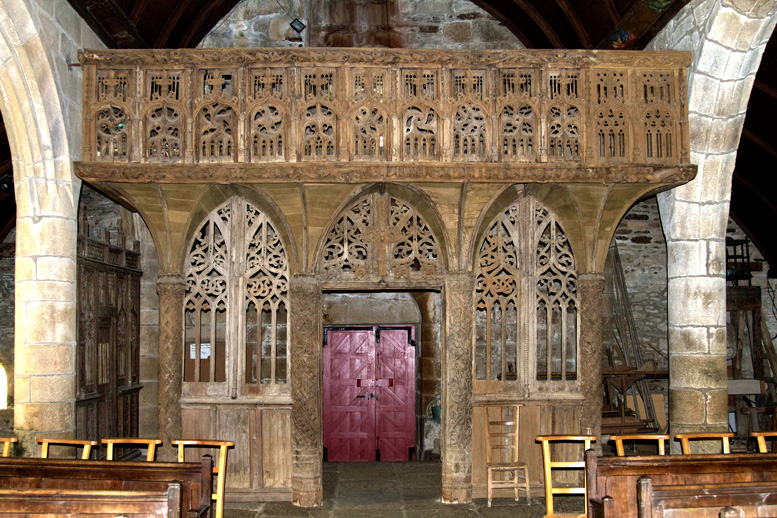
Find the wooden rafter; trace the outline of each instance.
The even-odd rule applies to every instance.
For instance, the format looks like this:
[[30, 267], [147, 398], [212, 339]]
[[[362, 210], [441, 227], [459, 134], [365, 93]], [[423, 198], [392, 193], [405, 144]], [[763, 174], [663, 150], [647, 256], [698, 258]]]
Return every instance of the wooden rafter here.
[[194, 41], [193, 39], [197, 34], [199, 30], [203, 36], [209, 32], [209, 29], [201, 32], [201, 28], [204, 24], [207, 18], [212, 12], [218, 8], [225, 14], [229, 10], [223, 8], [224, 0], [214, 0], [207, 3], [199, 13], [185, 34], [180, 45], [181, 48], [187, 48], [196, 46], [200, 40]]
[[140, 35], [136, 26], [114, 0], [68, 0], [73, 7], [87, 23], [108, 46], [114, 48], [148, 48], [148, 44]]
[[572, 6], [570, 4], [568, 0], [556, 0], [556, 2], [563, 11], [573, 27], [583, 47], [584, 48], [589, 49], [593, 48], [592, 42], [579, 17]]
[[750, 140], [775, 159], [777, 159], [777, 150], [768, 142], [762, 138], [752, 131], [744, 127], [741, 134]]
[[775, 99], [777, 99], [777, 88], [761, 80], [757, 79], [754, 82], [753, 86], [759, 90], [765, 93]]
[[528, 0], [513, 0], [535, 23], [539, 27], [549, 40], [554, 48], [560, 49], [565, 47], [553, 28], [533, 6]]
[[[165, 48], [169, 38], [176, 25], [177, 25], [186, 8], [190, 6], [190, 0], [179, 0], [176, 5], [171, 15], [170, 15], [161, 31], [154, 42], [154, 48]], [[192, 27], [199, 25], [197, 24], [192, 24]], [[206, 8], [203, 10], [207, 10], [207, 6]]]

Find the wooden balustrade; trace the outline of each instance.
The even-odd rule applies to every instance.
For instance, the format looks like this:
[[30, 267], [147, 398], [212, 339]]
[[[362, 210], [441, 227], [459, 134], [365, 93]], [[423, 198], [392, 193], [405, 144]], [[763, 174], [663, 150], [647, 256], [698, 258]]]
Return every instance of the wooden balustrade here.
[[664, 52], [502, 50], [477, 52], [428, 50], [342, 49], [206, 49], [198, 50], [86, 50], [79, 55], [84, 69], [83, 160], [89, 162], [176, 164], [323, 162], [413, 163], [434, 162], [534, 164], [541, 163], [599, 166], [635, 163], [673, 165], [689, 163], [685, 71], [691, 60], [688, 53]]

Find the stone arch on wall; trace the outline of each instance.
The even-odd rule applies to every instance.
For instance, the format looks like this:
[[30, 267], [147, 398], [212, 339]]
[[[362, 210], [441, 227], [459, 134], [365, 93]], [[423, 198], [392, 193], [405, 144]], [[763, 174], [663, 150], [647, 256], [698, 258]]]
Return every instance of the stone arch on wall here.
[[[65, 131], [67, 125], [57, 84], [57, 74], [27, 1], [7, 0], [0, 7], [0, 108], [4, 116], [13, 160], [17, 216], [16, 282], [15, 287], [15, 363], [24, 367], [14, 373], [16, 385], [33, 386], [38, 390], [15, 393], [15, 434], [20, 437], [23, 449], [31, 453], [35, 448], [34, 431], [72, 433], [74, 429], [76, 312], [76, 205], [80, 183], [72, 174], [71, 149], [77, 149], [81, 142], [71, 142], [69, 135], [81, 135], [77, 128]], [[47, 291], [46, 300], [40, 300], [45, 285], [58, 287]], [[51, 365], [49, 358], [57, 358], [57, 368]], [[46, 415], [45, 421], [36, 417]]]
[[448, 270], [450, 255], [441, 218], [429, 199], [418, 191], [409, 187], [393, 184], [374, 184], [353, 195], [341, 208], [332, 220], [317, 246], [315, 257], [314, 271], [325, 279], [354, 280], [389, 277], [397, 279], [411, 279], [415, 277], [437, 277]]

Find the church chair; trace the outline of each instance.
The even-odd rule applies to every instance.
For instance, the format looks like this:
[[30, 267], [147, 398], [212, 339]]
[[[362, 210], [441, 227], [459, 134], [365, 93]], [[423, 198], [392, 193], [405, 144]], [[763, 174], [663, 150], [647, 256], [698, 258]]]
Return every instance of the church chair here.
[[38, 443], [41, 443], [41, 458], [48, 458], [49, 448], [51, 444], [74, 447], [83, 447], [81, 458], [83, 460], [88, 460], [90, 457], [91, 450], [93, 446], [97, 446], [99, 445], [98, 441], [86, 440], [43, 438], [38, 438]]
[[216, 511], [213, 518], [223, 518], [224, 497], [228, 448], [233, 447], [234, 441], [208, 440], [172, 440], [172, 444], [178, 447], [178, 462], [185, 462], [185, 447], [202, 448], [219, 448], [217, 465], [213, 469], [213, 474], [217, 476], [216, 491], [211, 497], [216, 503]]
[[669, 435], [657, 434], [625, 434], [621, 435], [610, 435], [610, 440], [614, 441], [616, 446], [616, 452], [617, 456], [625, 456], [623, 441], [657, 441], [658, 449], [658, 455], [665, 455], [665, 445], [664, 441], [671, 439]]
[[[572, 443], [583, 444], [583, 450], [579, 458], [584, 458], [584, 452], [590, 448], [592, 442], [596, 441], [597, 436], [593, 435], [542, 435], [536, 437], [536, 441], [541, 442], [542, 446], [546, 503], [546, 513], [545, 518], [551, 518], [565, 516], [584, 518], [587, 514], [588, 503], [587, 498], [587, 483], [584, 476], [585, 466], [584, 460], [568, 461], [553, 461], [551, 455], [551, 442]], [[565, 514], [554, 514], [553, 498], [553, 494], [584, 494], [585, 506], [585, 513]], [[567, 470], [579, 470], [583, 472], [583, 486], [563, 487], [554, 487], [552, 475], [554, 469]]]
[[[485, 405], [483, 409], [486, 446], [487, 486], [488, 496], [488, 508], [492, 505], [493, 489], [508, 488], [514, 488], [515, 501], [519, 501], [519, 488], [524, 488], [528, 505], [531, 505], [530, 487], [527, 464], [519, 460], [519, 405]], [[509, 478], [496, 479], [496, 475], [508, 476]]]
[[723, 433], [712, 433], [696, 433], [676, 434], [674, 439], [679, 439], [681, 442], [683, 454], [691, 454], [690, 445], [690, 440], [698, 439], [702, 440], [719, 439], [722, 441], [723, 454], [730, 454], [730, 446], [729, 439], [734, 437], [734, 433], [729, 432]]
[[142, 448], [147, 448], [147, 452], [146, 461], [150, 462], [154, 461], [156, 447], [162, 444], [162, 441], [157, 439], [133, 438], [109, 438], [105, 439], [102, 439], [102, 443], [107, 445], [106, 458], [108, 460], [113, 460], [114, 444], [125, 445], [129, 444]]
[[14, 437], [0, 437], [0, 441], [3, 445], [2, 452], [2, 457], [9, 457], [10, 455], [12, 443], [17, 443], [18, 439]]
[[[751, 432], [751, 437], [755, 437], [758, 443], [759, 453], [769, 453], [766, 445], [766, 441], [767, 437], [771, 441], [777, 440], [777, 431], [770, 431], [766, 432]], [[772, 444], [772, 448], [774, 451], [774, 441]]]

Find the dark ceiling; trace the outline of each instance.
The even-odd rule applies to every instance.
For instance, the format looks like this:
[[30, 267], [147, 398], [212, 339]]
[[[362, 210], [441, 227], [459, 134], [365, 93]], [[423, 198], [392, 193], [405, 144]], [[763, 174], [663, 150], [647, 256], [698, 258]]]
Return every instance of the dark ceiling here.
[[[538, 2], [530, 0], [472, 0], [480, 7], [500, 21], [516, 35], [527, 48], [603, 49], [617, 47], [637, 50], [643, 48], [689, 0], [559, 0]], [[772, 39], [767, 47], [754, 86], [741, 140], [732, 186], [731, 215], [758, 248], [772, 267], [777, 271], [777, 234], [771, 226], [777, 221], [777, 205], [772, 198], [777, 170], [777, 132], [771, 130], [771, 118], [777, 110], [777, 44]], [[240, 0], [67, 0], [109, 48], [194, 48]], [[0, 128], [0, 176], [11, 169], [4, 127]], [[395, 0], [387, 0], [387, 11], [396, 12]], [[7, 217], [7, 211], [0, 210], [0, 218]], [[0, 220], [0, 233], [4, 227]], [[395, 43], [400, 38], [390, 38]]]

